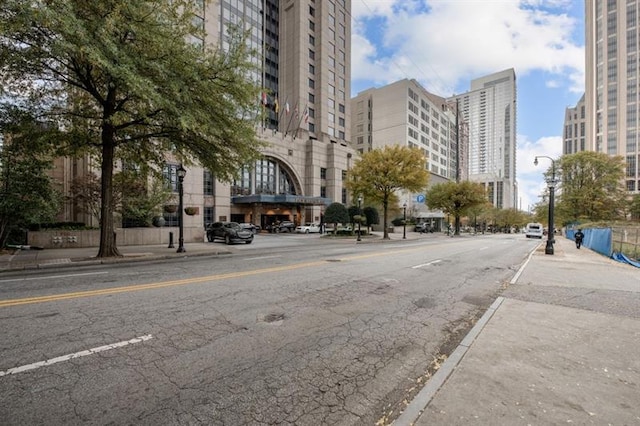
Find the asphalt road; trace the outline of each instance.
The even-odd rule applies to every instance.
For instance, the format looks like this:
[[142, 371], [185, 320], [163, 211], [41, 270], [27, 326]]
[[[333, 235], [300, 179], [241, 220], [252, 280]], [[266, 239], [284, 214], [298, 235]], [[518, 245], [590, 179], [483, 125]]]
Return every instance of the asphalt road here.
[[503, 289], [538, 242], [517, 235], [492, 235], [457, 238], [445, 237], [356, 245], [349, 241], [325, 241], [314, 235], [291, 235], [278, 238], [257, 238], [253, 244], [232, 246], [232, 255], [210, 258], [190, 258], [169, 262], [105, 266], [2, 277], [0, 284], [0, 422], [5, 425], [42, 424], [227, 424], [368, 425], [390, 422], [436, 368]]

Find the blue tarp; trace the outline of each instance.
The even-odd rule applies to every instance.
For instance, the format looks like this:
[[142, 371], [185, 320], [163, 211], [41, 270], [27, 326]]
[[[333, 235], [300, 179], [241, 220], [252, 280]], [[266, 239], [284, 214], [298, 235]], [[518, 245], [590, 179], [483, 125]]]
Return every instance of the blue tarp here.
[[[608, 257], [612, 257], [612, 232], [611, 228], [588, 228], [583, 230], [584, 235], [583, 246]], [[566, 229], [566, 237], [572, 240], [575, 240], [574, 235], [578, 228]]]
[[629, 264], [636, 267], [640, 268], [640, 262], [632, 260], [623, 254], [622, 253], [614, 252], [612, 256], [613, 259], [620, 262]]

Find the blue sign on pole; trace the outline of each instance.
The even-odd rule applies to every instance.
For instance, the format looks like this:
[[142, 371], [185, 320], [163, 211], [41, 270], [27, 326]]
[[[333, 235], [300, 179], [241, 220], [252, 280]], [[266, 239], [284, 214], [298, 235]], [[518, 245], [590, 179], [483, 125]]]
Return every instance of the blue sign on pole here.
[[422, 194], [418, 194], [416, 197], [416, 202], [421, 203], [425, 202], [426, 196]]

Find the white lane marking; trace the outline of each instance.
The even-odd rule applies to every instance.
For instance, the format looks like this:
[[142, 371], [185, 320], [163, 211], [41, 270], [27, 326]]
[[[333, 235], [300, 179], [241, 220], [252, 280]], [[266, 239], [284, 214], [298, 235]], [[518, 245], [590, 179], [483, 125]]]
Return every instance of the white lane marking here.
[[12, 368], [5, 371], [0, 371], [0, 377], [7, 375], [15, 374], [36, 369], [42, 367], [47, 366], [61, 362], [67, 361], [72, 359], [86, 356], [109, 350], [118, 348], [152, 339], [152, 335], [148, 335], [142, 336], [125, 341], [98, 347], [70, 354], [65, 355], [47, 360]]
[[28, 277], [12, 279], [0, 280], [0, 283], [16, 281], [26, 281], [46, 279], [64, 278], [82, 276], [102, 274], [107, 274], [109, 271], [103, 271], [101, 272], [79, 273], [73, 274], [48, 276], [34, 277]]
[[412, 267], [412, 269], [417, 269], [422, 267], [427, 266], [438, 263], [442, 261], [441, 259], [437, 259], [427, 263], [418, 265]]
[[490, 247], [483, 247], [479, 249], [480, 251], [488, 249]]

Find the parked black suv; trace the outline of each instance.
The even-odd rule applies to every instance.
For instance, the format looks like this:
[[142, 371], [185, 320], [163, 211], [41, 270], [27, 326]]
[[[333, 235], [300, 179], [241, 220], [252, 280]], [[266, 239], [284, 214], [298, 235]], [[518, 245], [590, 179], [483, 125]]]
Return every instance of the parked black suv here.
[[283, 221], [281, 222], [275, 226], [275, 232], [287, 232], [291, 233], [295, 231], [296, 225], [291, 221]]
[[215, 239], [220, 239], [224, 240], [226, 244], [231, 244], [235, 242], [244, 242], [249, 245], [253, 241], [254, 235], [252, 230], [242, 228], [237, 222], [216, 222], [208, 225], [206, 229], [207, 240], [214, 243]]

